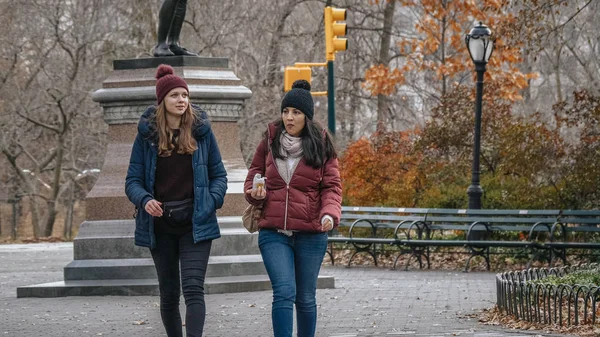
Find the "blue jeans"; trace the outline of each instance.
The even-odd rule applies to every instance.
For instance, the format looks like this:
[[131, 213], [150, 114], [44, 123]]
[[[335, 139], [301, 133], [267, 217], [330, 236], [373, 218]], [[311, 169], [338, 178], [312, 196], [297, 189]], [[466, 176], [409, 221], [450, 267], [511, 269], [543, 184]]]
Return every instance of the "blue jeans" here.
[[156, 233], [156, 248], [151, 251], [158, 277], [160, 296], [160, 313], [168, 337], [182, 337], [182, 323], [179, 309], [180, 297], [182, 287], [186, 306], [186, 337], [202, 337], [206, 312], [204, 296], [204, 283], [212, 241], [204, 241], [194, 244], [192, 232], [181, 235], [162, 233]]
[[272, 321], [275, 337], [292, 337], [293, 331], [293, 305], [296, 304], [297, 337], [311, 337], [315, 335], [317, 315], [316, 296], [317, 279], [327, 246], [327, 233], [306, 233], [296, 232], [290, 237], [273, 230], [263, 229], [259, 231], [259, 238], [258, 242], [262, 257], [273, 288]]

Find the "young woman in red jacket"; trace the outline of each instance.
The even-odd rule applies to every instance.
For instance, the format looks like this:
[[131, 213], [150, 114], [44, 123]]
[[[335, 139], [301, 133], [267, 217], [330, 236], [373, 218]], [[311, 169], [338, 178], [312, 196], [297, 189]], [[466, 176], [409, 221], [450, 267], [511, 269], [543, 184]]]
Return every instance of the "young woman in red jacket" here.
[[[293, 333], [293, 305], [297, 306], [297, 337], [314, 337], [316, 328], [316, 293], [317, 279], [327, 245], [327, 232], [338, 225], [341, 213], [341, 184], [337, 156], [331, 136], [313, 120], [314, 106], [309, 83], [303, 80], [294, 82], [291, 90], [284, 97], [281, 104], [281, 119], [269, 124], [264, 137], [256, 151], [245, 182], [246, 200], [255, 205], [263, 205], [259, 225], [259, 248], [273, 288], [272, 321], [275, 337], [291, 337]], [[258, 172], [266, 178], [266, 188], [252, 189], [253, 179]]]

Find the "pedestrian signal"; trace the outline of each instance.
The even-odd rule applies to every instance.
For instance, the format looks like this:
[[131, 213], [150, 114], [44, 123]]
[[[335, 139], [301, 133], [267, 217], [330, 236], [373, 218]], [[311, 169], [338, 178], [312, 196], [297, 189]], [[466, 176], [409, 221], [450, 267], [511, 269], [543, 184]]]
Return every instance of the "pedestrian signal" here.
[[307, 67], [298, 67], [286, 66], [284, 72], [284, 91], [286, 92], [290, 91], [294, 82], [301, 79], [305, 80], [311, 83], [311, 68]]

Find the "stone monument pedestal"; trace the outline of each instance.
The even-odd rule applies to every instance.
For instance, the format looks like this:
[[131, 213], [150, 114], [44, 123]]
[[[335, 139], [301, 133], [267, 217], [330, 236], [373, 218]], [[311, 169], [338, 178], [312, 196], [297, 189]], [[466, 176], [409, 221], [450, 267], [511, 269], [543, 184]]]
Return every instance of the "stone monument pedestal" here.
[[240, 179], [245, 179], [246, 168], [241, 154], [237, 124], [245, 100], [251, 97], [251, 91], [242, 85], [241, 81], [228, 67], [228, 59], [183, 56], [125, 60], [114, 60], [114, 70], [103, 83], [102, 88], [93, 93], [93, 99], [100, 103], [104, 111], [104, 119], [109, 124], [107, 149], [104, 165], [97, 183], [86, 198], [86, 220], [94, 220], [131, 219], [134, 212], [134, 207], [127, 198], [124, 192], [124, 181], [128, 166], [131, 149], [137, 133], [137, 121], [148, 106], [156, 104], [155, 87], [155, 75], [156, 67], [161, 64], [169, 64], [174, 68], [175, 74], [185, 79], [188, 84], [191, 102], [199, 105], [207, 112], [220, 149], [224, 164], [228, 172], [228, 188], [223, 208], [218, 211], [218, 215], [231, 216], [242, 214], [244, 208], [239, 209], [244, 197]]
[[[183, 56], [171, 57], [113, 61], [114, 70], [103, 83], [102, 88], [93, 93], [93, 99], [103, 107], [105, 120], [109, 125], [107, 150], [103, 167], [99, 179], [86, 198], [86, 221], [81, 224], [78, 234], [74, 241], [74, 260], [64, 268], [64, 281], [21, 287], [17, 288], [17, 297], [50, 297], [106, 295], [158, 295], [158, 283], [155, 269], [148, 249], [134, 246], [134, 207], [124, 193], [124, 184], [133, 143], [137, 133], [137, 123], [141, 115], [149, 105], [155, 104], [155, 68], [162, 63], [171, 65], [177, 75], [185, 79], [189, 87], [191, 102], [199, 105], [208, 113], [228, 175], [228, 188], [223, 207], [217, 212], [222, 238], [213, 241], [205, 285], [206, 294], [216, 293], [267, 290], [271, 287], [259, 252], [257, 242], [258, 235], [248, 233], [242, 225], [240, 216], [247, 205], [243, 193], [243, 184], [247, 171], [240, 151], [237, 122], [244, 102], [252, 93], [229, 68], [227, 59]], [[334, 277], [319, 277], [318, 288], [334, 288]]]

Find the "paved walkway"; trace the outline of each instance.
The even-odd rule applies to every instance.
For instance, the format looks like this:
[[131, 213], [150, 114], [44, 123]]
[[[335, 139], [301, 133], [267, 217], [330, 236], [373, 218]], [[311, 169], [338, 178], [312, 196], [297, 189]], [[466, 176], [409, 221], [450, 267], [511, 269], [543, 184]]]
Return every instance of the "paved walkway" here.
[[[481, 325], [471, 314], [495, 304], [495, 275], [491, 273], [434, 271], [397, 271], [373, 268], [324, 267], [322, 273], [336, 277], [336, 289], [318, 290], [319, 315], [317, 337], [416, 336], [514, 337], [523, 336], [552, 336], [546, 333], [503, 330], [499, 327]], [[72, 243], [54, 244], [0, 245], [0, 336], [22, 337], [43, 336], [165, 336], [160, 320], [157, 297], [76, 297], [41, 299], [32, 298], [16, 299], [16, 286], [63, 280], [63, 267], [72, 260]], [[220, 337], [241, 336], [264, 337], [272, 336], [270, 324], [271, 292], [242, 293], [208, 295], [205, 337]]]

